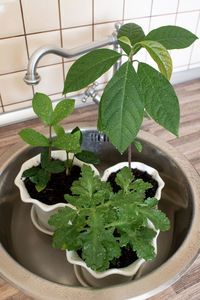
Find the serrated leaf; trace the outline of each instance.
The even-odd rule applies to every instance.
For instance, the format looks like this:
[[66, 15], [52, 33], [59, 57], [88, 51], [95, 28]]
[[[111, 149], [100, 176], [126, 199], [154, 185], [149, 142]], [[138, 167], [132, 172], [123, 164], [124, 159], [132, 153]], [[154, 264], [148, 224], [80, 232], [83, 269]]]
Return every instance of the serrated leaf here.
[[43, 147], [41, 154], [41, 166], [42, 168], [46, 168], [49, 162], [49, 147]]
[[64, 227], [69, 223], [69, 221], [73, 222], [73, 221], [76, 216], [77, 212], [73, 209], [70, 207], [66, 207], [63, 209], [58, 210], [58, 213], [53, 215], [49, 218], [48, 224], [57, 228]]
[[166, 78], [159, 72], [150, 66], [144, 63], [139, 63], [138, 70], [138, 74], [143, 90], [144, 94], [145, 108], [152, 119], [175, 135], [178, 136], [179, 123], [180, 119], [180, 111], [178, 99], [172, 86]]
[[68, 151], [66, 152], [70, 153], [77, 153], [81, 151], [80, 146], [80, 132], [78, 131], [72, 134], [67, 134], [58, 136], [53, 140], [52, 145], [52, 146], [62, 150]]
[[32, 129], [26, 128], [27, 129], [23, 129], [18, 133], [21, 138], [27, 143], [32, 146], [49, 146], [49, 140], [43, 135], [36, 131]]
[[100, 162], [100, 161], [98, 157], [95, 153], [89, 151], [83, 150], [80, 152], [75, 154], [75, 157], [80, 160], [86, 163], [95, 164], [99, 164]]
[[170, 26], [163, 26], [153, 30], [149, 32], [147, 36], [146, 35], [145, 40], [151, 40], [156, 41], [160, 43], [167, 49], [180, 49], [185, 48], [191, 45], [198, 37], [189, 31], [181, 27], [177, 26], [173, 26], [169, 25]]
[[144, 215], [153, 223], [156, 229], [159, 229], [165, 231], [165, 230], [169, 230], [170, 226], [170, 224], [169, 220], [164, 213], [159, 210], [155, 209], [150, 209], [143, 207], [142, 206], [141, 210]]
[[134, 140], [137, 135], [142, 123], [143, 117], [144, 106], [142, 89], [136, 73], [133, 67], [130, 62], [127, 62], [121, 66], [109, 82], [104, 90], [101, 100], [101, 113], [99, 117], [101, 120], [101, 128], [97, 128], [105, 132], [109, 138], [112, 144], [122, 153], [127, 149], [130, 143]]
[[23, 172], [22, 177], [28, 178], [36, 175], [39, 170], [39, 168], [37, 167], [34, 167], [30, 168], [26, 170]]
[[119, 171], [121, 172], [117, 173], [115, 181], [122, 189], [123, 190], [126, 192], [127, 192], [131, 181], [135, 178], [134, 177], [131, 171], [128, 167], [124, 167]]
[[[145, 39], [145, 35], [141, 27], [138, 25], [134, 23], [127, 23], [120, 28], [118, 32], [118, 40], [120, 45], [127, 55], [129, 55], [131, 50], [130, 46], [123, 42], [119, 40], [120, 38], [124, 36], [128, 38], [130, 41], [132, 46], [141, 41]], [[135, 53], [141, 48], [140, 45], [134, 53]]]
[[64, 135], [65, 133], [65, 132], [64, 128], [60, 125], [57, 124], [53, 126], [54, 130], [57, 136], [58, 135]]
[[135, 140], [133, 141], [135, 146], [138, 151], [138, 152], [142, 152], [142, 148], [143, 148], [141, 143], [139, 141]]
[[65, 166], [65, 162], [58, 160], [54, 160], [56, 161], [50, 161], [47, 166], [46, 168], [50, 173], [55, 174], [60, 173], [64, 171], [66, 167]]
[[154, 208], [158, 203], [158, 200], [156, 198], [152, 198], [148, 197], [145, 201], [145, 205], [146, 203], [150, 208]]
[[40, 93], [36, 93], [32, 101], [32, 106], [35, 113], [39, 118], [45, 125], [50, 126], [51, 124], [53, 110], [52, 105], [52, 103], [50, 99], [47, 95]]
[[121, 57], [121, 54], [109, 49], [99, 49], [90, 52], [80, 58], [73, 64], [69, 70], [68, 74], [67, 74], [64, 86], [63, 94], [70, 92], [79, 90], [87, 86], [92, 83], [107, 71], [108, 71], [113, 64]]
[[55, 125], [71, 114], [73, 112], [75, 103], [75, 100], [71, 99], [65, 99], [63, 100], [57, 104], [53, 112], [52, 116], [52, 120], [51, 125]]
[[164, 76], [169, 80], [171, 78], [172, 70], [172, 61], [170, 55], [165, 47], [161, 44], [155, 41], [142, 41], [138, 43], [147, 50], [150, 55], [157, 64], [159, 69]]

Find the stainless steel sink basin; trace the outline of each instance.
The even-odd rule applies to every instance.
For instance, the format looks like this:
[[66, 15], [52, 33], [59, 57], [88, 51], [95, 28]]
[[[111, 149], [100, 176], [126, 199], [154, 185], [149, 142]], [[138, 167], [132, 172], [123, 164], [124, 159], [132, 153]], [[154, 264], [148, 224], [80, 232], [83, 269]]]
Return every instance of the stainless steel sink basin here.
[[[168, 216], [171, 221], [171, 230], [160, 234], [158, 240], [158, 254], [155, 261], [146, 263], [139, 273], [138, 278], [130, 282], [119, 285], [106, 287], [97, 289], [81, 287], [76, 278], [72, 266], [66, 261], [65, 252], [53, 249], [51, 245], [51, 237], [44, 234], [37, 230], [33, 225], [30, 218], [31, 205], [25, 204], [20, 201], [19, 193], [13, 182], [22, 162], [38, 153], [40, 149], [27, 146], [22, 142], [9, 149], [0, 159], [1, 170], [0, 179], [0, 275], [12, 284], [29, 295], [41, 299], [55, 300], [64, 299], [125, 299], [144, 299], [158, 292], [167, 287], [181, 276], [193, 262], [198, 253], [200, 241], [200, 210], [199, 206], [200, 198], [200, 181], [197, 173], [186, 159], [173, 148], [147, 133], [141, 132], [138, 138], [144, 147], [141, 155], [133, 148], [133, 160], [143, 162], [157, 169], [165, 182], [165, 186], [159, 206]], [[106, 168], [118, 162], [127, 160], [126, 154], [120, 155], [104, 136], [98, 134], [95, 129], [88, 128], [83, 131], [84, 140], [83, 147], [98, 154], [102, 162], [97, 168], [102, 172]]]

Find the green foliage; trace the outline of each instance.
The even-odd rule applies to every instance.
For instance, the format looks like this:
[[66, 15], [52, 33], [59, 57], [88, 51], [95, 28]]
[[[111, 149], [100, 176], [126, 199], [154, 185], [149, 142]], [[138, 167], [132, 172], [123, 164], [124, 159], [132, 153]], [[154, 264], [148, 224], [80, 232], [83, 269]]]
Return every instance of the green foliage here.
[[[71, 189], [73, 196], [65, 195], [66, 200], [77, 209], [67, 207], [49, 218], [49, 224], [56, 227], [53, 237], [53, 247], [58, 248], [72, 250], [82, 250], [82, 257], [85, 261], [87, 266], [97, 271], [103, 271], [109, 268], [110, 261], [121, 256], [121, 247], [129, 245], [132, 249], [136, 251], [138, 257], [142, 257], [146, 260], [152, 260], [155, 256], [154, 248], [151, 243], [157, 232], [147, 226], [148, 217], [157, 229], [168, 230], [170, 226], [169, 221], [163, 212], [154, 209], [157, 204], [157, 200], [153, 198], [144, 199], [145, 191], [151, 185], [140, 180], [133, 181], [134, 177], [128, 167], [123, 168], [117, 175], [116, 182], [121, 186], [121, 190], [117, 194], [113, 194], [110, 184], [106, 182], [102, 182], [98, 176], [94, 176], [94, 173], [89, 166], [83, 165], [80, 179], [74, 182]], [[114, 235], [117, 229], [118, 235]]]
[[83, 56], [76, 61], [70, 68], [65, 81], [64, 87], [63, 94], [70, 92], [79, 90], [87, 86], [93, 82], [103, 74], [110, 69], [110, 68], [122, 55], [110, 49], [99, 49], [91, 52]]
[[65, 164], [63, 161], [55, 160], [49, 160], [49, 147], [45, 147], [42, 149], [41, 156], [41, 166], [33, 167], [24, 171], [22, 175], [22, 177], [28, 178], [32, 181], [31, 182], [35, 183], [36, 190], [39, 192], [43, 190], [47, 185], [50, 178], [50, 174], [52, 173], [54, 174], [62, 172], [65, 170]]
[[134, 69], [130, 62], [125, 62], [114, 75], [107, 85], [103, 93], [99, 110], [99, 114], [98, 129], [105, 132], [108, 136], [111, 142], [120, 152], [124, 152], [127, 148], [130, 143], [134, 140], [138, 133], [143, 119], [144, 106], [143, 99], [143, 94], [140, 82], [138, 78], [137, 74]]
[[177, 26], [162, 26], [149, 32], [145, 39], [146, 40], [156, 41], [160, 43], [167, 49], [180, 49], [185, 48], [189, 46], [197, 39], [198, 39], [196, 35], [185, 29]]
[[95, 164], [100, 164], [100, 160], [95, 153], [94, 153], [90, 151], [83, 150], [80, 152], [75, 154], [76, 158], [86, 163]]
[[26, 128], [27, 129], [23, 129], [18, 133], [21, 138], [27, 143], [32, 146], [49, 146], [49, 140], [43, 135], [36, 131], [32, 129]]
[[178, 132], [180, 116], [180, 111], [178, 99], [172, 85], [170, 83], [162, 74], [150, 66], [144, 63], [139, 63], [138, 71], [138, 75], [141, 83], [144, 94], [144, 99], [145, 105], [144, 105], [147, 112], [151, 117], [153, 119], [160, 125], [171, 132], [178, 137]]
[[139, 141], [135, 140], [133, 142], [135, 146], [138, 151], [138, 152], [142, 152], [143, 147], [142, 146], [142, 145]]

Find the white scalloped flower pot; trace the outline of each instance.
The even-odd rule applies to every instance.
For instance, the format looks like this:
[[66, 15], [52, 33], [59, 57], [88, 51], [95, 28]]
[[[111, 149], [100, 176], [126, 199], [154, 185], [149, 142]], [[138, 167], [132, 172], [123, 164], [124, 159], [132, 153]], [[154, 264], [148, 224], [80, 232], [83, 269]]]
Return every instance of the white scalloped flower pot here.
[[[52, 205], [48, 205], [43, 203], [36, 199], [31, 198], [26, 188], [23, 180], [22, 177], [23, 172], [28, 169], [32, 167], [37, 166], [40, 164], [40, 154], [38, 154], [38, 155], [30, 159], [23, 163], [19, 172], [16, 177], [14, 182], [17, 187], [19, 188], [20, 192], [21, 200], [26, 203], [32, 203], [34, 206], [35, 212], [37, 216], [38, 223], [40, 224], [39, 226], [44, 229], [40, 231], [46, 232], [44, 230], [46, 229], [49, 234], [53, 232], [54, 229], [48, 223], [50, 216], [55, 214], [59, 211], [57, 210], [67, 206], [74, 208], [71, 204], [59, 203]], [[66, 151], [60, 150], [56, 151], [52, 151], [52, 155], [51, 155], [53, 159], [58, 159], [62, 161], [66, 160]], [[84, 163], [75, 157], [74, 160], [74, 165], [81, 167]], [[95, 173], [95, 175], [99, 175], [99, 173], [97, 169], [92, 165], [91, 164], [86, 164], [88, 165], [90, 166]], [[69, 158], [72, 159], [73, 155], [73, 154], [69, 153]]]
[[[86, 263], [80, 258], [76, 251], [70, 251], [66, 251], [67, 260], [72, 264], [81, 266], [81, 268], [84, 268], [84, 274], [88, 274], [88, 278], [90, 274], [97, 279], [101, 279], [107, 276], [114, 275], [121, 275], [121, 279], [117, 278], [116, 283], [114, 278], [114, 283], [118, 284], [120, 281], [124, 282], [123, 276], [126, 276], [129, 281], [137, 272], [141, 266], [145, 261], [143, 258], [140, 258], [128, 266], [124, 268], [114, 268], [101, 272], [95, 271], [87, 267]], [[138, 162], [131, 162], [131, 168], [136, 168], [141, 171], [145, 171], [155, 179], [158, 183], [158, 187], [155, 196], [159, 201], [161, 197], [161, 191], [164, 186], [164, 182], [159, 175], [158, 171], [151, 167], [145, 164]], [[128, 166], [128, 162], [123, 162], [115, 165], [105, 170], [105, 171], [102, 177], [102, 181], [106, 181], [111, 173], [116, 172], [121, 169], [125, 166]], [[151, 228], [157, 232], [156, 236], [154, 238], [151, 243], [154, 247], [156, 255], [157, 253], [157, 238], [160, 231], [156, 230], [154, 226], [150, 220], [148, 220], [148, 227]]]

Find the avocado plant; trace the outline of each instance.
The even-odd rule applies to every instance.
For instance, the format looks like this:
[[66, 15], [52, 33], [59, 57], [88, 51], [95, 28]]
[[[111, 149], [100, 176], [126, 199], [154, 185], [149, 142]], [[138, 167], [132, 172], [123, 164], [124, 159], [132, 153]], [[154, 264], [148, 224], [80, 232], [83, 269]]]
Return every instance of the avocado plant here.
[[[65, 99], [59, 102], [53, 110], [51, 99], [47, 95], [40, 93], [35, 93], [32, 103], [33, 110], [38, 117], [49, 129], [49, 136], [48, 138], [35, 130], [28, 128], [23, 129], [19, 133], [20, 137], [27, 143], [32, 146], [42, 146], [40, 166], [29, 168], [23, 172], [22, 177], [29, 178], [35, 185], [37, 191], [40, 192], [46, 187], [52, 173], [54, 174], [62, 172], [66, 169], [66, 174], [69, 175], [72, 163], [68, 155], [69, 152], [73, 153], [78, 156], [80, 160], [92, 163], [99, 163], [99, 161], [95, 154], [88, 151], [81, 151], [82, 134], [79, 128], [74, 129], [70, 134], [66, 134], [63, 128], [58, 123], [68, 116], [73, 112], [75, 100], [71, 99]], [[66, 162], [58, 160], [52, 160], [51, 153], [53, 147], [67, 151], [67, 158]], [[52, 128], [57, 133], [57, 137], [54, 140], [52, 134]]]
[[[156, 235], [159, 229], [164, 231], [170, 229], [170, 224], [169, 220], [164, 213], [157, 209], [153, 209], [157, 206], [158, 200], [155, 198], [149, 198], [145, 199], [145, 190], [151, 187], [151, 183], [143, 182], [142, 178], [133, 182], [134, 176], [128, 167], [124, 167], [116, 176], [116, 183], [122, 188], [117, 193], [113, 193], [110, 183], [106, 182], [100, 180], [99, 176], [94, 176], [94, 173], [89, 166], [83, 165], [80, 179], [73, 182], [71, 189], [73, 196], [65, 195], [67, 202], [74, 206], [74, 209], [68, 206], [49, 218], [49, 225], [54, 226], [55, 230], [53, 237], [53, 247], [57, 248], [78, 251], [88, 267], [93, 270], [102, 272], [109, 269], [111, 262], [114, 266], [116, 261], [122, 254], [122, 247], [128, 248], [137, 253], [137, 257], [147, 260], [152, 260], [155, 256], [155, 250], [151, 242]], [[153, 223], [154, 229], [148, 227], [148, 219]]]
[[[140, 143], [135, 140], [140, 129], [144, 117], [149, 117], [166, 129], [178, 137], [178, 133], [180, 118], [180, 111], [178, 99], [173, 87], [169, 82], [172, 72], [172, 61], [168, 50], [185, 48], [191, 45], [198, 37], [186, 29], [176, 26], [163, 26], [151, 31], [146, 35], [141, 27], [134, 23], [129, 23], [122, 26], [118, 32], [118, 42], [124, 52], [122, 55], [113, 50], [107, 49], [100, 49], [92, 51], [78, 59], [71, 67], [66, 77], [63, 93], [75, 91], [82, 89], [96, 80], [108, 70], [123, 55], [127, 61], [123, 63], [107, 84], [103, 92], [100, 102], [98, 116], [98, 130], [107, 134], [112, 144], [122, 153], [128, 148], [129, 156], [128, 154], [129, 166], [131, 161], [131, 143], [134, 142], [137, 149], [141, 152], [142, 148]], [[146, 63], [135, 60], [135, 55], [144, 47], [152, 58], [157, 64], [159, 71], [155, 69]]]

